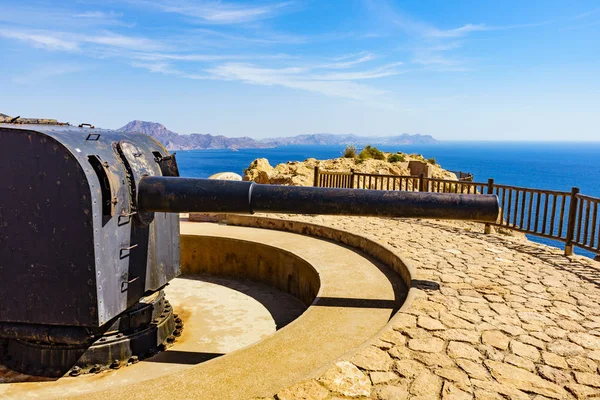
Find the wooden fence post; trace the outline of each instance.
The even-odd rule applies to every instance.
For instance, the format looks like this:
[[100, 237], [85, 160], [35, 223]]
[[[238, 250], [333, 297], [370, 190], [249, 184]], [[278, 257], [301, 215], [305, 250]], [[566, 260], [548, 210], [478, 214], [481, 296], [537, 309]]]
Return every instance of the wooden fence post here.
[[[487, 194], [493, 194], [494, 186], [494, 180], [493, 178], [489, 178], [488, 181], [487, 190]], [[491, 234], [492, 232], [492, 226], [488, 223], [486, 223], [484, 229], [484, 233], [487, 234]]]
[[580, 189], [576, 187], [572, 187], [571, 194], [569, 210], [567, 225], [566, 244], [565, 243], [564, 255], [569, 256], [573, 255], [573, 241], [576, 225], [576, 221], [578, 201], [577, 195], [580, 193]]
[[351, 175], [350, 176], [350, 188], [354, 188], [354, 170], [353, 167], [350, 171]]
[[316, 166], [314, 168], [314, 179], [313, 186], [317, 187], [318, 185], [319, 187], [319, 168], [320, 167]]
[[422, 174], [419, 174], [419, 192], [425, 192], [425, 184], [424, 173], [420, 173]]

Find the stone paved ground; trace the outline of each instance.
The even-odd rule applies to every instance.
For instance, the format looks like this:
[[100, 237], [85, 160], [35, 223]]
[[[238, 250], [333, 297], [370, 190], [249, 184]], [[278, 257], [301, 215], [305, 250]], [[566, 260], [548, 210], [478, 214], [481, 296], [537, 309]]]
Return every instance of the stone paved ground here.
[[600, 263], [581, 257], [565, 258], [560, 250], [532, 243], [524, 239], [497, 234], [483, 236], [480, 225], [351, 217], [280, 216], [286, 219], [295, 219], [330, 226], [363, 235], [393, 248], [416, 269], [417, 296], [408, 308], [403, 308], [374, 343], [332, 366], [317, 379], [308, 380], [277, 394], [278, 400], [364, 398], [389, 399], [569, 399], [600, 398]]

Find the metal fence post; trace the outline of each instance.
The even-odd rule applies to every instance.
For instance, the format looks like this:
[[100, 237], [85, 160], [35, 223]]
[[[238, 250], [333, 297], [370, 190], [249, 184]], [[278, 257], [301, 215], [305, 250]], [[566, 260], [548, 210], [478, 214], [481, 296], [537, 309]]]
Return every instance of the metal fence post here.
[[419, 174], [419, 192], [425, 192], [425, 184], [424, 173], [420, 173], [422, 174]]
[[[487, 194], [493, 194], [494, 192], [494, 180], [493, 178], [489, 178], [488, 181], [487, 190]], [[492, 226], [488, 223], [486, 223], [484, 229], [484, 233], [487, 234], [491, 234], [492, 232]]]
[[350, 171], [351, 175], [350, 176], [350, 188], [354, 188], [354, 177], [355, 177], [354, 173], [354, 169], [352, 168]]
[[580, 193], [580, 189], [576, 187], [572, 187], [571, 193], [569, 211], [567, 224], [566, 245], [565, 243], [564, 255], [569, 256], [573, 255], [573, 241], [576, 225], [576, 221], [578, 201], [577, 195]]
[[318, 185], [319, 187], [319, 168], [320, 167], [316, 166], [314, 168], [314, 179], [313, 186], [317, 187]]

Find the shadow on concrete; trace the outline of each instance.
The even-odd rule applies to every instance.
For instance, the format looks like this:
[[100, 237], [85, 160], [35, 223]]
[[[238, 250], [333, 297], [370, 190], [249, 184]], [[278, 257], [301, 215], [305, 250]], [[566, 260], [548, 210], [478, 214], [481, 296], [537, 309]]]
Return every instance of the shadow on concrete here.
[[195, 275], [183, 275], [178, 278], [189, 279], [206, 282], [226, 287], [244, 294], [260, 302], [271, 315], [275, 323], [277, 331], [282, 328], [300, 316], [308, 308], [295, 297], [276, 288], [262, 283], [244, 279], [238, 279], [201, 274]]
[[438, 282], [425, 280], [413, 279], [411, 282], [411, 287], [416, 288], [422, 290], [440, 290], [440, 285]]
[[[391, 310], [390, 320], [393, 317], [403, 304], [407, 296], [408, 292], [407, 286], [400, 275], [390, 267], [386, 265], [382, 262], [367, 254], [351, 246], [333, 240], [314, 236], [318, 239], [329, 242], [353, 252], [368, 260], [385, 276], [392, 286], [394, 296], [394, 300], [349, 299], [347, 299], [346, 305], [334, 305], [332, 300], [332, 305], [318, 303], [317, 306], [335, 306], [346, 307], [369, 308], [385, 308]], [[376, 303], [369, 302], [389, 302], [384, 305], [380, 304], [379, 306], [375, 306]], [[357, 306], [357, 301], [362, 301], [364, 306]], [[332, 298], [337, 303], [342, 303], [336, 298]], [[328, 298], [321, 298], [317, 297], [317, 299], [330, 299]], [[414, 279], [411, 284], [414, 288]], [[349, 274], [353, 271], [348, 271]], [[326, 300], [328, 303], [330, 300]]]
[[335, 307], [361, 308], [384, 309], [397, 310], [398, 305], [396, 300], [371, 299], [351, 298], [317, 297], [312, 306]]
[[5, 384], [25, 382], [47, 382], [56, 381], [60, 378], [56, 378], [37, 376], [29, 375], [20, 373], [12, 370], [5, 366], [0, 363], [0, 385]]
[[600, 269], [593, 266], [583, 261], [568, 257], [561, 254], [552, 252], [536, 245], [525, 242], [515, 242], [506, 239], [498, 235], [486, 235], [482, 233], [470, 232], [464, 229], [451, 227], [426, 221], [419, 222], [425, 226], [457, 234], [480, 239], [484, 237], [485, 241], [522, 253], [532, 256], [556, 268], [573, 274], [581, 279], [591, 283], [600, 288]]
[[194, 365], [198, 364], [225, 355], [220, 353], [213, 353], [195, 352], [171, 350], [167, 350], [143, 361], [145, 362], [166, 363]]

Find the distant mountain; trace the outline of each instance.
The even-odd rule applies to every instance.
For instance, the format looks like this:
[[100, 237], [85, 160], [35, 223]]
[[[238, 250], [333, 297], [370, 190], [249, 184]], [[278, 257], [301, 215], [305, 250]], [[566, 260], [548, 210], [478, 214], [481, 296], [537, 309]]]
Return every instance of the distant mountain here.
[[396, 136], [389, 136], [373, 137], [359, 136], [352, 134], [340, 134], [318, 133], [314, 134], [300, 135], [292, 137], [274, 138], [264, 139], [260, 142], [274, 146], [297, 145], [349, 145], [353, 144], [361, 146], [366, 144], [375, 145], [393, 145], [416, 144], [431, 144], [439, 142], [430, 135], [412, 134], [404, 134]]
[[231, 138], [220, 135], [216, 136], [209, 134], [196, 134], [182, 135], [171, 131], [159, 123], [135, 120], [130, 122], [119, 130], [128, 132], [141, 133], [152, 136], [170, 150], [215, 149], [266, 148], [290, 145], [345, 145], [354, 144], [360, 146], [368, 144], [377, 145], [431, 144], [439, 142], [430, 135], [411, 134], [404, 134], [396, 136], [382, 137], [373, 137], [359, 136], [352, 134], [332, 134], [324, 133], [301, 135], [290, 137], [273, 138], [260, 140], [256, 140], [249, 137]]
[[163, 125], [159, 123], [149, 122], [136, 120], [130, 122], [119, 130], [129, 132], [142, 133], [153, 137], [163, 144], [169, 150], [215, 149], [263, 148], [274, 147], [271, 145], [260, 142], [248, 137], [234, 138], [229, 138], [221, 135], [201, 134], [195, 134], [183, 135], [170, 131]]

